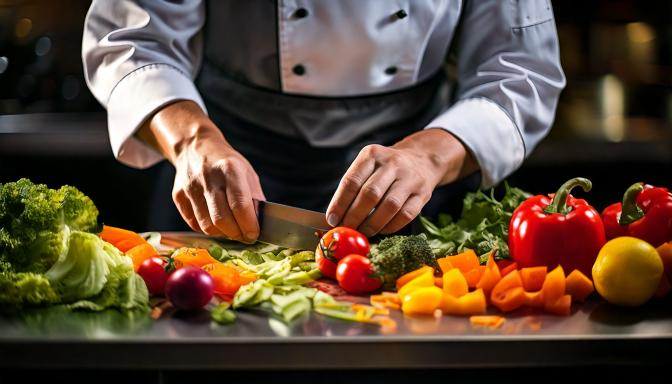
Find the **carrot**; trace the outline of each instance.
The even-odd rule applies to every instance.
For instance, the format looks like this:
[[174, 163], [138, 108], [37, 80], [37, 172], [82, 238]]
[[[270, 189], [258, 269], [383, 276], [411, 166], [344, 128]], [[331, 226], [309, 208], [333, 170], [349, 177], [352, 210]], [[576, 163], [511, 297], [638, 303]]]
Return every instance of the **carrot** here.
[[481, 326], [491, 328], [498, 328], [502, 326], [505, 322], [505, 318], [500, 316], [490, 315], [483, 315], [479, 316], [471, 316], [469, 320], [472, 326]]
[[571, 295], [572, 300], [581, 302], [585, 301], [588, 296], [593, 292], [594, 288], [592, 281], [579, 270], [573, 270], [567, 277], [565, 280], [565, 293]]
[[423, 267], [407, 273], [403, 275], [396, 280], [396, 286], [397, 290], [401, 289], [403, 286], [415, 278], [424, 273], [429, 272], [434, 273], [434, 269], [429, 266], [423, 266]]
[[494, 290], [491, 298], [492, 304], [505, 313], [516, 309], [526, 304], [527, 300], [525, 293], [522, 287], [516, 287], [506, 290], [495, 293]]
[[443, 275], [443, 292], [447, 295], [455, 297], [460, 297], [468, 293], [468, 284], [462, 272], [458, 269], [454, 269], [449, 271]]
[[488, 299], [492, 290], [497, 283], [501, 278], [501, 274], [498, 265], [494, 260], [493, 254], [490, 254], [484, 271], [480, 279], [476, 285], [476, 289], [477, 288], [483, 289], [485, 295]]
[[130, 257], [133, 262], [134, 270], [137, 272], [140, 266], [144, 261], [153, 257], [159, 257], [158, 252], [150, 244], [146, 243], [139, 244], [132, 248], [126, 251], [125, 254]]
[[559, 315], [566, 316], [570, 315], [571, 311], [571, 305], [572, 297], [569, 295], [563, 295], [558, 298], [553, 302], [546, 304], [544, 308], [547, 312]]
[[125, 229], [104, 225], [103, 229], [99, 235], [103, 240], [113, 245], [121, 251], [125, 252], [138, 245], [146, 243], [145, 239], [141, 237], [138, 233]]
[[516, 262], [513, 262], [503, 267], [500, 266], [501, 274], [502, 277], [507, 275], [515, 270], [518, 270], [518, 266]]
[[175, 254], [172, 256], [176, 269], [179, 269], [187, 266], [191, 266], [195, 267], [200, 268], [207, 264], [218, 263], [218, 261], [212, 257], [206, 249], [198, 248], [190, 248], [184, 247], [177, 250]]
[[441, 308], [444, 314], [453, 315], [471, 315], [485, 313], [487, 306], [486, 298], [482, 289], [477, 289], [476, 291], [470, 292], [459, 297], [455, 297], [444, 292], [441, 303]]
[[566, 285], [564, 272], [561, 266], [557, 266], [557, 267], [547, 274], [542, 287], [542, 293], [543, 299], [545, 306], [553, 306], [557, 300], [565, 294]]
[[470, 271], [474, 269], [478, 269], [480, 265], [479, 258], [473, 250], [469, 249], [454, 256], [447, 256], [452, 266], [459, 269], [465, 274]]
[[541, 266], [539, 267], [532, 267], [524, 268], [520, 269], [522, 284], [523, 282], [523, 287], [527, 292], [537, 291], [541, 289], [547, 274], [547, 266]]

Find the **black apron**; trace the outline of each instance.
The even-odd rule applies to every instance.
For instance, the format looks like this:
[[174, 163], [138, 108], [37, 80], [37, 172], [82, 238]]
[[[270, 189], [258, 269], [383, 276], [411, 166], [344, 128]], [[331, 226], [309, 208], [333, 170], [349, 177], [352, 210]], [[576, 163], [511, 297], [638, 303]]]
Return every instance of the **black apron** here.
[[[370, 144], [391, 145], [408, 135], [422, 129], [439, 114], [447, 102], [447, 84], [444, 74], [440, 73], [420, 84], [408, 89], [380, 95], [350, 98], [324, 98], [288, 95], [255, 87], [235, 81], [206, 59], [196, 83], [207, 107], [209, 116], [222, 131], [227, 140], [250, 162], [259, 176], [267, 200], [314, 210], [325, 211], [342, 176], [362, 148]], [[149, 226], [158, 230], [188, 230], [170, 199], [175, 170], [165, 161], [161, 166], [155, 190]], [[478, 188], [481, 176], [476, 174], [449, 185], [436, 189], [430, 201], [423, 210], [423, 214], [433, 216], [440, 212], [458, 214], [464, 192]], [[409, 225], [404, 232], [411, 230]]]

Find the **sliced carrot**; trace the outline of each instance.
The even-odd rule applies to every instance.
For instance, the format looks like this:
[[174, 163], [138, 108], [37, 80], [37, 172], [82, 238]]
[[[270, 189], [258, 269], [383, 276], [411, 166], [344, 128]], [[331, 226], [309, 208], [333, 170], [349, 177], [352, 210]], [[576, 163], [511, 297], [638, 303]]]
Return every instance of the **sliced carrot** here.
[[486, 266], [480, 266], [480, 265], [476, 268], [475, 268], [463, 273], [467, 281], [469, 288], [476, 288], [477, 285], [480, 280], [486, 269]]
[[441, 308], [444, 314], [451, 315], [471, 315], [485, 313], [487, 306], [486, 298], [482, 289], [477, 289], [476, 291], [470, 292], [460, 297], [455, 297], [444, 292], [441, 303]]
[[447, 256], [452, 266], [459, 269], [464, 273], [466, 273], [474, 269], [478, 269], [480, 265], [479, 259], [476, 253], [470, 249], [453, 256]]
[[192, 248], [184, 247], [177, 250], [175, 254], [172, 257], [176, 270], [188, 266], [192, 266], [197, 268], [201, 268], [205, 265], [219, 262], [211, 256], [207, 250], [202, 248]]
[[478, 316], [471, 316], [469, 320], [472, 326], [481, 326], [491, 328], [498, 328], [502, 326], [505, 322], [505, 318], [500, 316], [492, 315], [482, 315]]
[[434, 269], [429, 266], [423, 266], [423, 267], [407, 273], [403, 275], [396, 280], [396, 286], [397, 290], [401, 289], [403, 286], [415, 278], [424, 273], [429, 272], [434, 273]]
[[443, 275], [443, 292], [448, 295], [455, 297], [459, 297], [467, 294], [469, 290], [467, 281], [462, 273], [459, 269], [452, 269]]
[[547, 312], [559, 315], [566, 316], [570, 315], [571, 311], [571, 305], [572, 297], [569, 295], [563, 295], [557, 299], [553, 302], [548, 303], [543, 307]]
[[443, 296], [443, 291], [439, 288], [432, 285], [428, 287], [419, 287], [409, 292], [403, 297], [402, 310], [406, 315], [433, 315], [435, 311], [439, 306]]
[[427, 271], [422, 274], [416, 277], [402, 287], [398, 292], [399, 297], [403, 303], [403, 301], [406, 295], [415, 289], [422, 287], [435, 287], [433, 272]]
[[493, 291], [491, 298], [492, 304], [502, 311], [507, 312], [514, 310], [526, 304], [527, 300], [525, 292], [522, 287], [516, 287], [503, 291], [497, 292]]
[[142, 263], [146, 260], [155, 257], [159, 257], [158, 253], [151, 244], [146, 243], [139, 244], [132, 248], [126, 251], [125, 254], [131, 258], [133, 262], [134, 270], [137, 271]]
[[446, 273], [450, 270], [454, 268], [450, 260], [450, 256], [446, 257], [445, 257], [437, 259], [437, 262], [441, 271], [445, 274]]
[[542, 289], [543, 300], [546, 305], [554, 305], [557, 300], [565, 294], [566, 285], [564, 271], [561, 266], [557, 266], [557, 267], [547, 274], [546, 278], [543, 284]]
[[479, 281], [476, 285], [476, 289], [477, 288], [483, 289], [485, 295], [488, 299], [492, 290], [497, 283], [501, 278], [501, 274], [498, 266], [494, 259], [493, 255], [491, 253], [486, 264], [486, 267]]
[[516, 262], [513, 262], [504, 267], [500, 267], [501, 275], [502, 277], [507, 275], [516, 270], [518, 270], [518, 266]]
[[528, 292], [537, 291], [541, 289], [547, 274], [547, 266], [540, 266], [538, 267], [529, 267], [520, 269], [521, 279], [523, 284], [523, 288]]
[[665, 274], [663, 274], [657, 290], [655, 294], [655, 297], [657, 297], [661, 298], [667, 296], [672, 290], [672, 286], [669, 281], [669, 280]]
[[103, 229], [99, 235], [103, 240], [108, 242], [113, 245], [121, 251], [125, 252], [138, 245], [146, 243], [146, 240], [137, 233], [126, 229], [104, 225]]
[[572, 300], [581, 302], [585, 301], [588, 296], [594, 291], [594, 287], [592, 281], [579, 270], [573, 270], [567, 277], [565, 280], [565, 293], [572, 296]]

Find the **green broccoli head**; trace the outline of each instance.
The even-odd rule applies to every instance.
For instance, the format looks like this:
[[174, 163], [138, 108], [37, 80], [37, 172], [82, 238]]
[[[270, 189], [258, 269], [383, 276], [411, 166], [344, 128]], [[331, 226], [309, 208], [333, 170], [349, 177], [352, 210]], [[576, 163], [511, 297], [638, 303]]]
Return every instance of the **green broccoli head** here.
[[382, 280], [384, 289], [390, 289], [394, 288], [396, 280], [404, 274], [422, 267], [423, 265], [436, 266], [436, 258], [424, 234], [419, 235], [405, 236], [393, 236], [385, 238], [376, 246], [372, 248], [370, 255], [370, 259], [374, 266], [376, 276]]
[[68, 229], [87, 231], [94, 231], [98, 229], [97, 219], [98, 211], [92, 201], [80, 191], [73, 187], [65, 186], [57, 190], [51, 189], [43, 184], [35, 184], [27, 179], [21, 179], [15, 182], [0, 184], [0, 260], [8, 261], [16, 271], [41, 273], [47, 270], [66, 249]]

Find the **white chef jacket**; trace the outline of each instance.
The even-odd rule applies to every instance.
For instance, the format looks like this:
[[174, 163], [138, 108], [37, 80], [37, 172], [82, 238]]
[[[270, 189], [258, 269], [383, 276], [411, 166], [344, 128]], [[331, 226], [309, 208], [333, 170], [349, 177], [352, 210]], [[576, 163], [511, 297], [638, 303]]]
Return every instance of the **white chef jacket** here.
[[[455, 102], [445, 108], [426, 128], [442, 128], [453, 134], [472, 152], [480, 167], [483, 187], [492, 186], [514, 171], [549, 130], [553, 120], [559, 94], [566, 84], [560, 63], [557, 34], [550, 0], [275, 0], [226, 0], [245, 9], [226, 12], [227, 6], [215, 14], [207, 14], [205, 2], [198, 0], [168, 1], [160, 0], [93, 0], [86, 19], [82, 49], [86, 81], [94, 95], [107, 108], [110, 141], [115, 156], [124, 163], [137, 168], [148, 167], [163, 159], [160, 154], [133, 136], [142, 123], [160, 107], [177, 100], [192, 100], [207, 110], [194, 82], [203, 58], [203, 28], [206, 20], [221, 25], [241, 25], [240, 32], [246, 38], [230, 33], [207, 44], [226, 45], [213, 48], [214, 56], [220, 55], [252, 85], [286, 94], [323, 97], [347, 97], [384, 94], [412, 87], [441, 70], [449, 50], [455, 52], [457, 67]], [[255, 30], [268, 32], [268, 24], [273, 26], [272, 33], [260, 33], [255, 38]]]

